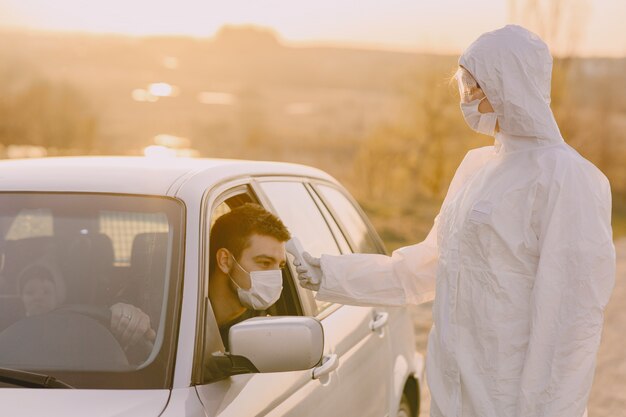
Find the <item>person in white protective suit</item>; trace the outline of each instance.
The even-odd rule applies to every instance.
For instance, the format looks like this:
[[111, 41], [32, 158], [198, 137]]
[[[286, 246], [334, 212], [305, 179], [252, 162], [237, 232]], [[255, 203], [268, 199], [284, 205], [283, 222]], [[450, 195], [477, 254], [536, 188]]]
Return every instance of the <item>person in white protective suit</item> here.
[[585, 415], [601, 334], [604, 311], [614, 284], [615, 258], [611, 225], [611, 196], [609, 182], [601, 172], [564, 142], [550, 108], [552, 58], [546, 45], [538, 36], [519, 26], [509, 26], [482, 35], [460, 56], [458, 78], [461, 96], [461, 109], [467, 122], [473, 129], [496, 137], [495, 145], [471, 150], [458, 167], [433, 228], [423, 242], [396, 250], [391, 256], [360, 254], [314, 258], [305, 253], [306, 263], [297, 266], [301, 285], [317, 291], [317, 299], [353, 305], [394, 305], [417, 304], [433, 299], [433, 324], [428, 343], [426, 372], [431, 395], [431, 417], [580, 417]]

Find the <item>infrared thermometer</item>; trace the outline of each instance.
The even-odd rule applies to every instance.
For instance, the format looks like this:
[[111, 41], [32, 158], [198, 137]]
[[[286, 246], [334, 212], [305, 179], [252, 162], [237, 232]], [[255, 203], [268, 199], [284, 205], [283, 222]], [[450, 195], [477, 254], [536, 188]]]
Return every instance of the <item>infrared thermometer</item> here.
[[297, 237], [293, 236], [290, 240], [286, 242], [285, 247], [287, 252], [294, 256], [295, 260], [301, 265], [307, 268], [308, 273], [311, 277], [310, 282], [315, 285], [321, 284], [321, 271], [319, 266], [312, 265], [306, 261], [303, 255], [305, 251], [301, 243]]

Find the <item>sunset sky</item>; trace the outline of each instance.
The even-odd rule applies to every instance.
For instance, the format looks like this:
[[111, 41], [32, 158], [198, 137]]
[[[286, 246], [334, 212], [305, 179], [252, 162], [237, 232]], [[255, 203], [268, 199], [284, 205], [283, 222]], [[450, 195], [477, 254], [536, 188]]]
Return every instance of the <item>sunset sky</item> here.
[[[481, 33], [509, 23], [508, 0], [321, 0], [309, 1], [287, 0], [178, 0], [174, 1], [148, 0], [119, 0], [95, 1], [73, 0], [0, 0], [0, 28], [9, 29], [24, 28], [42, 30], [82, 31], [100, 33], [116, 33], [136, 35], [156, 35], [171, 34], [204, 37], [212, 36], [224, 24], [251, 24], [272, 28], [289, 44], [325, 44], [374, 48], [386, 48], [415, 51], [445, 53], [458, 53]], [[581, 0], [588, 5], [577, 13], [582, 16], [582, 35], [575, 51], [579, 55], [612, 56], [626, 56], [626, 32], [623, 25], [626, 20], [626, 0]]]

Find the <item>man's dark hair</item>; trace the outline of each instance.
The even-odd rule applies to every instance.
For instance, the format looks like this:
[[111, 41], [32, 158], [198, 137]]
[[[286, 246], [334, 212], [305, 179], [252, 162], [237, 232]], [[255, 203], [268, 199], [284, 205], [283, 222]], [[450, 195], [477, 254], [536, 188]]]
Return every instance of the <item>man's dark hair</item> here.
[[291, 236], [288, 230], [280, 219], [257, 204], [250, 203], [246, 203], [219, 217], [216, 221], [211, 230], [210, 237], [210, 275], [214, 272], [216, 264], [216, 256], [218, 249], [225, 248], [231, 252], [237, 260], [243, 251], [249, 244], [249, 238], [254, 234], [273, 237], [281, 242], [285, 242], [289, 240]]

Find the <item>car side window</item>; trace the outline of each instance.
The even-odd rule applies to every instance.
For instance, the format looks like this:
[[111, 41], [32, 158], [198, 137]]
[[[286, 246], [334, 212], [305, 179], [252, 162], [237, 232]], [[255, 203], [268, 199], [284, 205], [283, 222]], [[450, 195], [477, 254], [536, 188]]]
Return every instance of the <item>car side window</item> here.
[[351, 244], [353, 252], [358, 253], [381, 253], [380, 247], [371, 233], [370, 228], [363, 218], [360, 212], [348, 198], [339, 190], [333, 187], [319, 184], [315, 187], [344, 230], [344, 234]]
[[[318, 257], [323, 254], [337, 255], [342, 253], [328, 225], [304, 184], [291, 181], [277, 182], [259, 182], [260, 187], [270, 200], [277, 214], [288, 228], [291, 234], [300, 240], [304, 249], [314, 256]], [[328, 307], [331, 303], [317, 302], [318, 313]]]
[[307, 187], [313, 199], [321, 212], [333, 234], [342, 254], [346, 254], [353, 253], [353, 251], [340, 228], [330, 212], [328, 208], [322, 201], [317, 193], [311, 189], [309, 184]]

